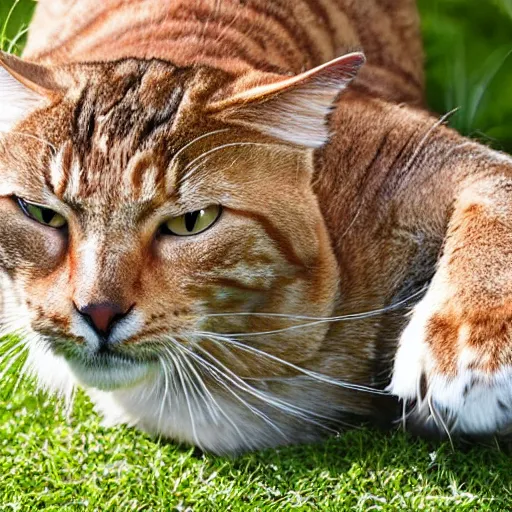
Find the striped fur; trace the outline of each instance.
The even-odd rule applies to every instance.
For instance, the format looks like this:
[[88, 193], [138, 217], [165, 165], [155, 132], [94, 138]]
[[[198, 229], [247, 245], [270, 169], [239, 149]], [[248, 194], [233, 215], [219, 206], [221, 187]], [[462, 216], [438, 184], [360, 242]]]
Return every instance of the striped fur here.
[[[0, 55], [0, 124], [6, 132], [0, 137], [0, 265], [5, 302], [4, 330], [20, 332], [29, 354], [28, 366], [45, 388], [68, 396], [74, 384], [84, 385], [108, 421], [126, 423], [221, 454], [317, 439], [358, 418], [398, 419], [397, 401], [384, 388], [404, 400], [407, 417], [419, 430], [498, 433], [512, 424], [509, 326], [510, 268], [508, 245], [511, 159], [465, 139], [419, 108], [423, 94], [422, 62], [416, 9], [412, 0], [300, 0], [39, 1], [24, 60]], [[193, 237], [172, 237], [164, 228], [169, 219], [217, 204], [223, 211], [211, 228]], [[66, 229], [52, 229], [25, 216], [15, 197], [55, 210], [67, 220]], [[123, 312], [107, 335], [94, 328], [82, 311], [108, 303]], [[486, 400], [486, 420], [475, 415], [480, 400]], [[418, 303], [406, 329], [408, 307]]]
[[362, 88], [397, 101], [421, 102], [423, 89], [423, 61], [418, 19], [414, 0], [272, 0], [194, 0], [130, 1], [108, 0], [104, 2], [59, 0], [39, 1], [25, 53], [27, 58], [49, 63], [92, 62], [132, 57], [147, 59], [154, 58], [170, 61], [179, 66], [205, 64], [241, 76], [260, 72], [296, 74], [363, 47], [369, 62], [359, 79]]

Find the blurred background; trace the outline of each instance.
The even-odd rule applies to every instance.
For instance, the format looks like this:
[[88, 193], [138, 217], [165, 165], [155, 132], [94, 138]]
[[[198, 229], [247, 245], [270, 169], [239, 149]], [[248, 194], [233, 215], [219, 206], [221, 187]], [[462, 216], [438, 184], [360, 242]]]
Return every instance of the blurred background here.
[[[512, 0], [417, 0], [421, 13], [426, 55], [427, 83], [427, 96], [430, 109], [441, 114], [458, 107], [459, 111], [451, 117], [451, 125], [461, 132], [496, 148], [512, 153]], [[34, 0], [0, 0], [0, 43], [3, 49], [19, 52], [22, 48], [27, 27], [35, 5]]]

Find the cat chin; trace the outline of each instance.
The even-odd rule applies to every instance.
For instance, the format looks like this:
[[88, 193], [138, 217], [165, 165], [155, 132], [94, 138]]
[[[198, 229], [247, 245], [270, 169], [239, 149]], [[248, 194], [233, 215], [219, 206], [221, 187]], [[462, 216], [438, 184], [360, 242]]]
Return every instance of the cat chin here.
[[104, 391], [110, 391], [129, 388], [136, 386], [151, 377], [156, 370], [157, 364], [153, 362], [147, 362], [131, 361], [115, 356], [107, 356], [109, 357], [91, 361], [71, 360], [67, 361], [69, 367], [78, 384], [88, 388], [92, 388]]
[[146, 382], [158, 375], [158, 364], [150, 361], [146, 362], [131, 360], [117, 356], [110, 356], [94, 360], [66, 358], [50, 349], [42, 338], [38, 343], [32, 344], [29, 350], [27, 364], [30, 374], [36, 377], [39, 387], [50, 394], [62, 397], [67, 401], [71, 399], [74, 389], [78, 385], [91, 390], [95, 389], [102, 392], [107, 392], [128, 390], [139, 385], [144, 386]]

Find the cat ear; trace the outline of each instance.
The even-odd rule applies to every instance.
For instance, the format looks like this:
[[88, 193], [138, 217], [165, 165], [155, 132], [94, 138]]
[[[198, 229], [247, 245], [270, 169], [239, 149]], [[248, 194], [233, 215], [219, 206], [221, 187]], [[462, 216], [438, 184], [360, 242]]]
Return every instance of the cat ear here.
[[213, 109], [220, 114], [223, 119], [248, 127], [290, 143], [311, 148], [318, 148], [326, 142], [329, 136], [326, 118], [333, 108], [337, 96], [355, 77], [358, 71], [365, 62], [363, 53], [353, 53], [341, 57], [294, 77], [269, 84], [253, 88], [213, 105]]
[[16, 123], [57, 95], [60, 89], [55, 82], [51, 70], [43, 66], [28, 62], [0, 51], [0, 133], [10, 130]]

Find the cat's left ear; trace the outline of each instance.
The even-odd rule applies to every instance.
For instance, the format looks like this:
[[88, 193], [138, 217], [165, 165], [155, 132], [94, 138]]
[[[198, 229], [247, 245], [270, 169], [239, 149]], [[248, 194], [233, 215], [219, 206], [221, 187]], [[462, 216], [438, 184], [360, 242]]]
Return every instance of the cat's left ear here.
[[52, 100], [61, 93], [61, 89], [54, 80], [53, 72], [47, 67], [26, 61], [0, 51], [0, 133], [8, 131], [19, 121], [39, 107]]
[[210, 109], [224, 120], [248, 127], [290, 143], [311, 148], [317, 148], [323, 145], [329, 137], [327, 117], [333, 108], [337, 96], [355, 77], [358, 71], [365, 62], [364, 53], [352, 53], [333, 60], [306, 72], [288, 79], [282, 80], [266, 85], [255, 87], [213, 104]]

